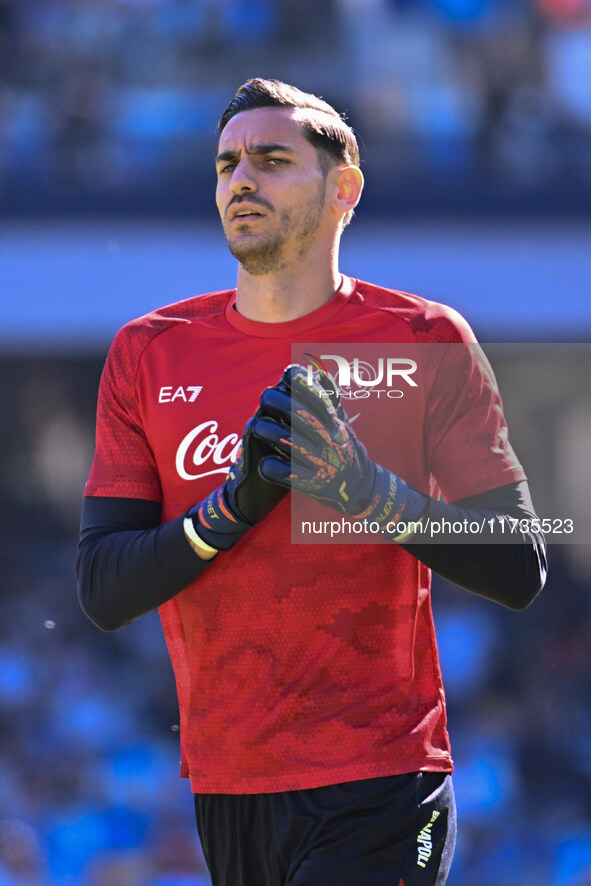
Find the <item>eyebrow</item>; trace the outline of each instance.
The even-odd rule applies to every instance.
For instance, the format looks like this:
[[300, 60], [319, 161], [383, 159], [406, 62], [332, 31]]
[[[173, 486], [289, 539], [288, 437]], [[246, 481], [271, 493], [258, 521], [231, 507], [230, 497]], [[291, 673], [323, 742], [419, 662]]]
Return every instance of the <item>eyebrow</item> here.
[[[253, 145], [251, 149], [247, 149], [246, 153], [251, 156], [254, 155], [267, 155], [271, 153], [279, 152], [293, 155], [297, 152], [289, 146], [281, 143], [261, 143]], [[216, 164], [233, 160], [238, 157], [239, 152], [231, 150], [227, 150], [218, 154], [215, 159]]]

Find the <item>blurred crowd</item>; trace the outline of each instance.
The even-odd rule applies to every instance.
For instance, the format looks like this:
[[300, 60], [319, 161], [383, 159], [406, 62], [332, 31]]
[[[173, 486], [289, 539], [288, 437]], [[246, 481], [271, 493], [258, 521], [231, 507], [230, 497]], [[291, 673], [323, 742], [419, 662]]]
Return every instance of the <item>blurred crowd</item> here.
[[74, 566], [80, 498], [92, 451], [98, 363], [23, 360], [1, 360], [0, 419], [2, 426], [0, 489], [7, 506], [0, 520], [0, 579], [0, 784], [0, 886], [206, 886], [209, 882], [196, 839], [191, 795], [186, 783], [179, 780], [178, 710], [174, 680], [156, 612], [113, 635], [102, 634], [79, 610], [75, 593]]
[[[395, 209], [402, 193], [449, 208], [461, 200], [490, 208], [505, 187], [513, 202], [539, 208], [542, 192], [551, 205], [591, 205], [591, 0], [0, 0], [0, 213], [99, 210], [204, 210], [211, 206], [217, 119], [238, 85], [250, 76], [275, 76], [322, 95], [347, 115], [360, 134], [369, 175], [366, 207]], [[90, 463], [100, 360], [30, 357], [0, 359], [0, 583], [0, 886], [207, 886], [209, 879], [197, 844], [189, 786], [178, 779], [178, 714], [174, 681], [156, 613], [110, 635], [100, 633], [77, 607], [73, 569], [80, 499]], [[554, 545], [548, 587], [528, 611], [514, 614], [436, 580], [433, 594], [456, 770], [460, 836], [449, 886], [591, 886], [591, 579], [588, 556]]]
[[380, 163], [381, 177], [369, 195], [375, 206], [411, 185], [412, 192], [446, 193], [449, 206], [477, 187], [498, 195], [502, 184], [521, 189], [523, 201], [541, 192], [554, 194], [554, 205], [567, 188], [573, 198], [591, 195], [591, 7], [589, 0], [233, 0], [0, 0], [0, 204], [5, 211], [95, 208], [205, 208], [203, 180], [210, 173], [217, 119], [238, 85], [250, 76], [276, 76], [322, 95], [346, 114], [362, 136], [368, 161]]
[[[93, 448], [93, 421], [100, 360], [31, 358], [1, 360], [0, 422], [5, 432], [0, 439], [1, 548], [0, 553], [0, 835], [0, 886], [206, 886], [209, 882], [197, 842], [188, 782], [178, 780], [178, 713], [173, 678], [157, 615], [153, 613], [112, 634], [101, 633], [78, 610], [73, 570], [80, 499]], [[433, 595], [455, 763], [460, 836], [449, 886], [591, 886], [591, 657], [591, 600], [589, 571], [576, 568], [576, 551], [552, 546], [549, 585], [529, 610], [516, 614], [437, 580]]]

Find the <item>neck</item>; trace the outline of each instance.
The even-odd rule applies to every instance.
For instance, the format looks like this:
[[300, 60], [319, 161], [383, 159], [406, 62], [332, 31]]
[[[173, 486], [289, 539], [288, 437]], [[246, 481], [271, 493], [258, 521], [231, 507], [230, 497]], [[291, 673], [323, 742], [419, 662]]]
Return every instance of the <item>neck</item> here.
[[239, 313], [249, 319], [261, 322], [275, 323], [288, 322], [310, 313], [320, 307], [332, 297], [340, 286], [341, 280], [336, 254], [320, 270], [312, 265], [306, 268], [289, 269], [258, 276], [251, 276], [239, 265], [237, 285], [236, 306]]

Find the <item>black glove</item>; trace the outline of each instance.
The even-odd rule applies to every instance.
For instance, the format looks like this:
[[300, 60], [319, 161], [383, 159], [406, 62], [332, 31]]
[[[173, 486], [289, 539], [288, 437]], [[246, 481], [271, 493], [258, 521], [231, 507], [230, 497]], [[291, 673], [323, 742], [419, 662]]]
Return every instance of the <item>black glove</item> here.
[[240, 452], [230, 468], [226, 482], [211, 493], [203, 501], [191, 508], [187, 515], [192, 521], [194, 530], [200, 539], [215, 550], [227, 550], [241, 538], [247, 530], [266, 516], [285, 495], [287, 490], [265, 480], [258, 472], [258, 465], [262, 458], [271, 452], [268, 446], [253, 435], [253, 426], [261, 411], [257, 411], [245, 427]]
[[305, 368], [295, 365], [286, 369], [279, 383], [262, 393], [260, 414], [255, 417], [253, 431], [256, 438], [273, 448], [273, 454], [263, 456], [258, 470], [263, 478], [281, 486], [303, 492], [337, 510], [357, 518], [377, 522], [381, 530], [388, 524], [418, 519], [426, 504], [428, 497], [408, 486], [401, 478], [370, 459], [364, 446], [357, 437], [342, 406], [336, 387], [325, 373], [315, 371], [311, 377]]

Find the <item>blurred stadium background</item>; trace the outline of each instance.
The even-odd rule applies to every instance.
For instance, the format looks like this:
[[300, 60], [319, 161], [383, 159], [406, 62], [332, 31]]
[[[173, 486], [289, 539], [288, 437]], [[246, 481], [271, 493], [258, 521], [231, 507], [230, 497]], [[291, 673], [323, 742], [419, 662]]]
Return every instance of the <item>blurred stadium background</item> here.
[[[584, 0], [0, 0], [0, 423], [1, 554], [0, 558], [0, 886], [205, 886], [209, 881], [196, 844], [188, 785], [177, 779], [178, 735], [175, 690], [156, 614], [109, 636], [98, 632], [77, 609], [73, 572], [80, 498], [92, 454], [95, 401], [99, 374], [111, 337], [126, 320], [167, 302], [232, 284], [235, 272], [213, 212], [215, 123], [236, 87], [250, 76], [276, 76], [322, 95], [347, 114], [362, 138], [367, 187], [358, 217], [343, 239], [343, 269], [358, 276], [447, 302], [466, 314], [483, 341], [588, 342], [591, 322], [591, 2]], [[438, 581], [433, 592], [454, 749], [460, 832], [450, 886], [591, 886], [591, 562], [588, 546], [552, 546], [549, 586], [529, 611], [512, 614]], [[528, 384], [517, 385], [509, 366], [500, 371], [501, 387], [520, 393], [510, 410], [518, 450], [536, 478], [533, 495], [545, 505], [559, 493], [584, 519], [591, 489], [587, 444], [591, 422], [586, 349], [566, 352], [561, 389], [543, 359], [529, 366]], [[569, 371], [584, 381], [570, 396]]]

